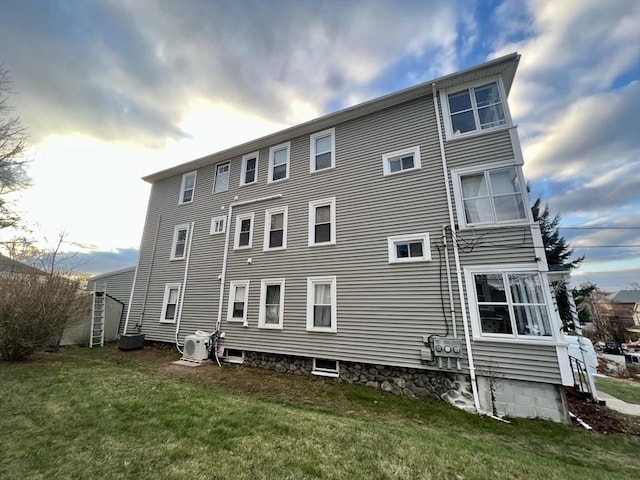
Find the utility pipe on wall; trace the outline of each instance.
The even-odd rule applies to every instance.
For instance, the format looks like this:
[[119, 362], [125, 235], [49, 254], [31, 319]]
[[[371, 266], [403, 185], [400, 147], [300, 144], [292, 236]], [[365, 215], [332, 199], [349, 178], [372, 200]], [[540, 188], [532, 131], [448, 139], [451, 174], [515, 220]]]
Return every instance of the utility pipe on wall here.
[[190, 261], [192, 241], [193, 239], [195, 222], [191, 222], [189, 226], [189, 233], [187, 245], [187, 252], [185, 264], [185, 268], [183, 282], [181, 287], [180, 298], [177, 315], [176, 324], [175, 339], [176, 347], [180, 353], [184, 353], [180, 349], [179, 339], [178, 341], [183, 305], [184, 297], [186, 289], [188, 277], [188, 273]]

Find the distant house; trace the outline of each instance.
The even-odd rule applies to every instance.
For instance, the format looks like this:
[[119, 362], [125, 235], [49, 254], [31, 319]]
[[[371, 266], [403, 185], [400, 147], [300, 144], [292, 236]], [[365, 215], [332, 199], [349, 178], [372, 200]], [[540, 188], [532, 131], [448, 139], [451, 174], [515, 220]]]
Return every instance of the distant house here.
[[512, 120], [507, 100], [521, 56], [513, 54], [372, 100], [145, 177], [152, 186], [125, 333], [142, 332], [149, 340], [182, 344], [197, 330], [224, 331], [224, 357], [231, 361], [298, 373], [333, 377], [404, 395], [433, 395], [466, 409], [567, 421], [564, 385], [574, 385], [559, 316], [554, 305], [539, 225], [532, 218], [517, 127]]
[[41, 270], [5, 256], [0, 253], [0, 276], [5, 276], [13, 274], [30, 275], [47, 275], [47, 273]]
[[608, 305], [607, 304], [611, 321], [622, 324], [630, 330], [635, 332], [640, 333], [640, 290], [621, 290], [611, 296]]

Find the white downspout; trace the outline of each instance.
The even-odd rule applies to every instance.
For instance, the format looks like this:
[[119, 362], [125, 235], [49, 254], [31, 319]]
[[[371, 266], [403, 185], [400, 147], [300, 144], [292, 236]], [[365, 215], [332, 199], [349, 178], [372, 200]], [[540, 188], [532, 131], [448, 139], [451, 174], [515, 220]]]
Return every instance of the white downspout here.
[[187, 249], [187, 254], [185, 264], [185, 268], [183, 282], [181, 287], [180, 298], [176, 322], [175, 339], [176, 347], [180, 353], [184, 353], [180, 349], [179, 339], [178, 341], [184, 299], [187, 283], [191, 252], [192, 241], [193, 239], [195, 222], [191, 222], [189, 229], [189, 233]]
[[[479, 413], [483, 413], [480, 407], [478, 390], [469, 332], [468, 320], [466, 311], [460, 263], [457, 244], [454, 242], [453, 248], [461, 307], [465, 341], [468, 358], [470, 376], [475, 408]], [[432, 83], [432, 90], [434, 106], [436, 117], [444, 180], [448, 206], [451, 231], [455, 232], [455, 225], [452, 202], [449, 185], [449, 178], [441, 126], [440, 115], [436, 93], [436, 84]]]

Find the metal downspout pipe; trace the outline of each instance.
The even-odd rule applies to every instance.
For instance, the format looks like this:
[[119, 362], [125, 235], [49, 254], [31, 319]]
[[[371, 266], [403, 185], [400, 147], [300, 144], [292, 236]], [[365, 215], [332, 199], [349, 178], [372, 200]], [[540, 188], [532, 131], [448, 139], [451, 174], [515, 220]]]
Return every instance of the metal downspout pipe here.
[[176, 347], [181, 354], [184, 353], [180, 350], [179, 337], [179, 332], [182, 314], [184, 297], [186, 289], [187, 283], [191, 252], [192, 243], [194, 232], [194, 228], [195, 222], [191, 222], [189, 226], [189, 232], [188, 241], [187, 252], [183, 282], [181, 287], [180, 298], [176, 322], [175, 339]]
[[[474, 405], [478, 413], [483, 413], [480, 406], [477, 382], [469, 332], [468, 319], [464, 299], [464, 293], [460, 262], [457, 244], [453, 242], [453, 249], [456, 268], [456, 272], [462, 316], [466, 348], [467, 352]], [[440, 114], [436, 92], [436, 84], [432, 83], [432, 92], [437, 125], [439, 142], [448, 208], [451, 232], [455, 232], [455, 223], [451, 195], [449, 185], [449, 178], [443, 139], [442, 132], [442, 127], [440, 119]]]

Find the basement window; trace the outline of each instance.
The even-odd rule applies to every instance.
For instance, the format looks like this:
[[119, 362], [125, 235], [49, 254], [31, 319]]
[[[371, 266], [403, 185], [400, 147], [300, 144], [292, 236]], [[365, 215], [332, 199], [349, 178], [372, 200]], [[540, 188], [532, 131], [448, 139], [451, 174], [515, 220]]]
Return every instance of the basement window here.
[[232, 349], [225, 349], [224, 353], [224, 357], [225, 357], [228, 363], [235, 364], [244, 364], [244, 351], [240, 350]]
[[339, 376], [339, 363], [337, 360], [314, 358], [313, 361], [313, 367], [312, 374], [314, 375], [330, 377], [334, 377], [334, 378]]

